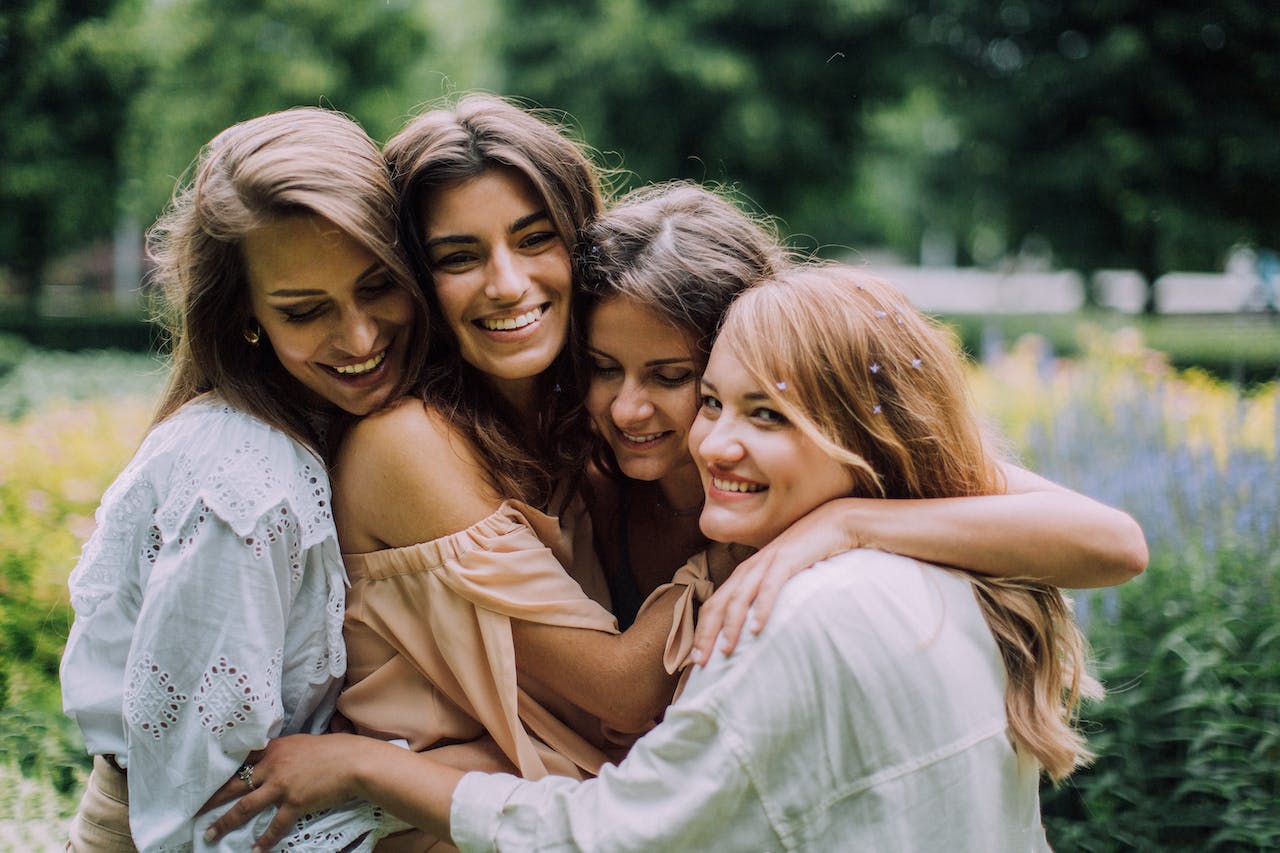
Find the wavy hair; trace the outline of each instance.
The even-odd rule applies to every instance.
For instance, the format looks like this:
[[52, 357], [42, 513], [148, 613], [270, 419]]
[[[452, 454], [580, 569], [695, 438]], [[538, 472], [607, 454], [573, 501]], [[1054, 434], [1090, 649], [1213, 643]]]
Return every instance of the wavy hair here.
[[[425, 283], [432, 279], [424, 241], [423, 208], [432, 194], [497, 168], [516, 169], [537, 191], [559, 236], [572, 251], [585, 224], [603, 208], [602, 177], [587, 149], [547, 113], [530, 110], [494, 95], [471, 93], [454, 102], [446, 101], [412, 120], [388, 142], [384, 149], [399, 196], [398, 228], [416, 272]], [[490, 390], [483, 374], [462, 359], [456, 337], [446, 322], [430, 326], [432, 360], [422, 372], [416, 391], [470, 438], [500, 493], [543, 506], [557, 482], [580, 474], [587, 451], [577, 427], [579, 405], [568, 345], [539, 379], [544, 402], [539, 415], [537, 447], [520, 440], [515, 414]], [[440, 308], [433, 288], [427, 288], [428, 301], [435, 312]], [[571, 316], [568, 340], [574, 335]]]
[[[752, 215], [721, 193], [691, 182], [674, 181], [641, 188], [627, 193], [585, 228], [574, 257], [575, 281], [577, 285], [575, 367], [577, 388], [585, 389], [590, 382], [591, 362], [586, 346], [591, 314], [601, 302], [615, 298], [633, 299], [675, 326], [689, 338], [704, 367], [717, 330], [731, 302], [747, 288], [782, 271], [789, 260], [770, 221]], [[592, 458], [603, 471], [620, 477], [611, 448], [598, 438], [593, 441]]]
[[[324, 458], [327, 454], [321, 423], [331, 414], [307, 407], [297, 381], [282, 367], [271, 345], [251, 346], [243, 336], [251, 321], [249, 284], [242, 244], [248, 232], [281, 218], [310, 213], [327, 219], [381, 263], [394, 285], [412, 294], [417, 329], [427, 326], [427, 306], [397, 242], [395, 197], [386, 163], [374, 142], [351, 118], [328, 109], [295, 108], [247, 120], [223, 131], [207, 144], [190, 170], [191, 180], [179, 184], [169, 207], [147, 233], [148, 252], [156, 265], [151, 277], [165, 297], [159, 318], [170, 341], [170, 374], [153, 425], [196, 397], [211, 392], [306, 444]], [[405, 374], [392, 399], [412, 385], [425, 357], [411, 334]]]
[[[968, 400], [962, 358], [953, 334], [916, 311], [892, 285], [857, 270], [835, 265], [812, 265], [795, 269], [747, 291], [728, 311], [719, 342], [729, 347], [783, 415], [853, 474], [856, 494], [895, 499], [952, 497], [998, 493], [1004, 488], [981, 425]], [[1062, 593], [1054, 587], [1024, 579], [1003, 579], [962, 573], [970, 582], [1002, 656], [1007, 676], [1005, 705], [1014, 742], [1033, 756], [1056, 782], [1092, 758], [1073, 723], [1080, 698], [1101, 695], [1100, 685], [1087, 671], [1086, 645]]]

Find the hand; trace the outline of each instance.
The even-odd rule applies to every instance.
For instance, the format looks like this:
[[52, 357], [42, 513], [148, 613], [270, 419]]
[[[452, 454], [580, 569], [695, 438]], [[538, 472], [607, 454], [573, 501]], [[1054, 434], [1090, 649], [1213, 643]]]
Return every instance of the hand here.
[[749, 610], [753, 617], [749, 629], [758, 634], [767, 622], [782, 587], [794, 575], [829, 557], [860, 547], [847, 528], [848, 508], [838, 499], [818, 507], [796, 521], [768, 544], [737, 566], [733, 573], [700, 608], [691, 656], [700, 665], [709, 660], [717, 635], [721, 636], [720, 649], [727, 657], [736, 646]]
[[[196, 815], [203, 814], [226, 803], [231, 802], [246, 794], [250, 790], [237, 772], [212, 795], [200, 809]], [[265, 753], [264, 749], [250, 752], [243, 763], [255, 765], [255, 774], [257, 764]], [[255, 787], [258, 782], [255, 778]]]
[[[253, 767], [254, 790], [249, 791], [238, 777], [231, 780], [206, 804], [206, 808], [239, 796], [239, 801], [207, 829], [204, 837], [210, 842], [243, 825], [260, 812], [272, 806], [279, 807], [265, 833], [254, 842], [254, 852], [269, 850], [287, 834], [302, 815], [310, 811], [339, 804], [355, 798], [354, 761], [367, 739], [355, 735], [328, 734], [324, 735], [295, 735], [271, 741]], [[233, 789], [230, 796], [223, 798], [228, 789]]]

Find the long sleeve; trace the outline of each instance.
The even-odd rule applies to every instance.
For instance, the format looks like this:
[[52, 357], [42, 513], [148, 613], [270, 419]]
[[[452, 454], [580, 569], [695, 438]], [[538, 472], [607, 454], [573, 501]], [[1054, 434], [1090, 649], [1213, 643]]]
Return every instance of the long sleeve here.
[[[208, 797], [233, 775], [249, 753], [277, 735], [325, 731], [346, 666], [340, 631], [346, 584], [329, 509], [328, 479], [321, 464], [300, 445], [227, 405], [192, 404], [152, 431], [130, 465], [104, 497], [96, 530], [69, 582], [77, 617], [64, 654], [62, 676], [65, 709], [83, 729], [90, 751], [114, 754], [128, 772], [130, 826], [140, 851], [207, 851], [201, 835], [213, 816], [195, 816]], [[379, 809], [364, 804], [309, 816], [287, 842], [291, 849], [338, 850], [363, 837], [354, 850], [368, 850], [386, 829]], [[215, 849], [246, 850], [269, 818], [225, 838]]]
[[1015, 750], [1008, 737], [1001, 658], [966, 577], [897, 556], [875, 552], [849, 552], [789, 581], [764, 631], [745, 635], [732, 657], [716, 654], [690, 677], [686, 689], [659, 726], [640, 739], [621, 763], [584, 782], [548, 777], [533, 782], [506, 775], [466, 774], [454, 789], [450, 817], [453, 842], [464, 852], [535, 850], [547, 851], [862, 850], [1046, 851], [1038, 801], [1038, 767]]

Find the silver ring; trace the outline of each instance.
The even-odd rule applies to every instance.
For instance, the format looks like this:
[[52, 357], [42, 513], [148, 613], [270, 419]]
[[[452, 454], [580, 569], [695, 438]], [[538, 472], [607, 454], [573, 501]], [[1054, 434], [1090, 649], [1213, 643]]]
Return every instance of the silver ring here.
[[254, 765], [251, 763], [245, 763], [240, 766], [237, 774], [240, 780], [244, 782], [250, 791], [254, 790], [256, 786], [253, 777]]

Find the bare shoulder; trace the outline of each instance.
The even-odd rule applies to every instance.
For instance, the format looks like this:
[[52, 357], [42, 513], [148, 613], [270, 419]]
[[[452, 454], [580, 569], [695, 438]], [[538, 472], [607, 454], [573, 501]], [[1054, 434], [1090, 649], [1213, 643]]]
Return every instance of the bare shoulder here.
[[336, 457], [332, 475], [335, 511], [344, 550], [370, 550], [377, 547], [400, 547], [434, 539], [462, 530], [493, 512], [501, 501], [469, 439], [444, 415], [419, 399], [405, 399], [382, 411], [367, 416], [349, 430]]

